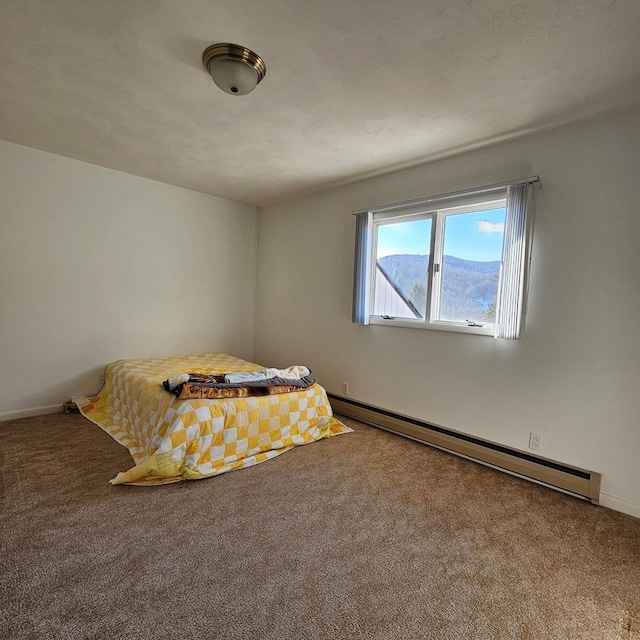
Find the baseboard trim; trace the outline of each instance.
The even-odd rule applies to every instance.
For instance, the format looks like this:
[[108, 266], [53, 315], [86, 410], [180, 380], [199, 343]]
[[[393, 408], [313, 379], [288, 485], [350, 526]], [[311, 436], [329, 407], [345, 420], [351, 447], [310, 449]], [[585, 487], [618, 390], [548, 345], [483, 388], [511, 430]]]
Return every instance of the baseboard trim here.
[[599, 503], [601, 474], [538, 456], [467, 434], [401, 414], [334, 394], [328, 393], [334, 411], [413, 439], [428, 445], [434, 446], [540, 483], [588, 500], [595, 504]]
[[63, 410], [63, 404], [55, 404], [53, 405], [49, 405], [8, 412], [0, 413], [0, 422], [44, 415], [56, 413], [61, 413]]
[[640, 505], [607, 494], [601, 493], [600, 496], [600, 504], [605, 507], [640, 519]]

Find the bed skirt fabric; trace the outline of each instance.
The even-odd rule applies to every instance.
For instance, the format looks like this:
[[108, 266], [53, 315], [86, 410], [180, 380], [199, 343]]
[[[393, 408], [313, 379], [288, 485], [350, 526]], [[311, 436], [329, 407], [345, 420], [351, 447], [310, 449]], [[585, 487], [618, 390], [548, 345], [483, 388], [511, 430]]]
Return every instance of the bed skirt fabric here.
[[130, 452], [136, 466], [110, 480], [112, 484], [157, 485], [213, 476], [268, 460], [296, 446], [353, 431], [334, 418], [324, 389], [319, 384], [289, 393], [228, 399], [179, 399], [162, 388], [164, 380], [188, 371], [212, 375], [235, 372], [252, 372], [264, 367], [224, 354], [204, 354], [192, 356], [118, 361], [107, 366], [105, 374], [105, 384], [98, 396], [86, 399], [78, 406], [83, 415], [103, 429]]

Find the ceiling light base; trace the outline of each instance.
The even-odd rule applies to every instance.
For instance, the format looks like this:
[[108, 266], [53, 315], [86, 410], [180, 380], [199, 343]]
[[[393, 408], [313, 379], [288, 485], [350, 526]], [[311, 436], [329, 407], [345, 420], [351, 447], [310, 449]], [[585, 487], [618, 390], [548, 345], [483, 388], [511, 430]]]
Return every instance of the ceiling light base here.
[[202, 60], [205, 67], [218, 87], [230, 95], [244, 95], [252, 91], [264, 77], [266, 73], [266, 66], [262, 58], [248, 48], [228, 43], [222, 43], [208, 46], [202, 54]]

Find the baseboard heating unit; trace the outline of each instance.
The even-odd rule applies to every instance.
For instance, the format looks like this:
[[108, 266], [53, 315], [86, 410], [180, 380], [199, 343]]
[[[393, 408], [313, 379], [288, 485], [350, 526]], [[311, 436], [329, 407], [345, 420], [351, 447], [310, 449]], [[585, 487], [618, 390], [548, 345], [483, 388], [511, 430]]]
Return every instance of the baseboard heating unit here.
[[445, 450], [569, 493], [590, 501], [594, 504], [599, 504], [601, 474], [544, 458], [460, 432], [337, 395], [328, 393], [334, 412]]

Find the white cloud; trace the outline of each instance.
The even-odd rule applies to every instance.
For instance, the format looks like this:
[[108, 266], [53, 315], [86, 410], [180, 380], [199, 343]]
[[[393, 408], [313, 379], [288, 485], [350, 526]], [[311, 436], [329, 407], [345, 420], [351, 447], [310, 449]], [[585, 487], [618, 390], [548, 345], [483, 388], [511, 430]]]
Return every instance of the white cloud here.
[[494, 223], [487, 221], [479, 221], [477, 224], [478, 228], [481, 232], [496, 233], [502, 233], [504, 230], [504, 223]]

